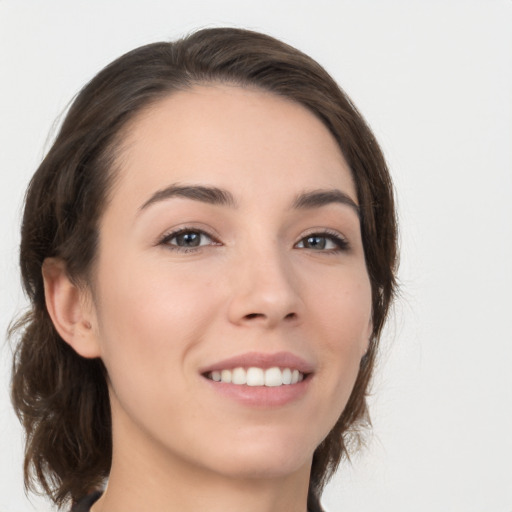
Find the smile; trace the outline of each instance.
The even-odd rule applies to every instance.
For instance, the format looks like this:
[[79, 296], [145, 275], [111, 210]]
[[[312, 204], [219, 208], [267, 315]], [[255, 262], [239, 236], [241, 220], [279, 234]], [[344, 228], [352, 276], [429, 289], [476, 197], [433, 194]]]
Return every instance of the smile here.
[[209, 372], [205, 375], [208, 379], [218, 382], [243, 386], [243, 385], [257, 387], [255, 386], [277, 387], [285, 385], [290, 385], [299, 383], [304, 379], [305, 375], [297, 369], [293, 368], [287, 368], [273, 367], [265, 369], [258, 367], [250, 367], [248, 368], [238, 367], [233, 369], [229, 369], [217, 370]]

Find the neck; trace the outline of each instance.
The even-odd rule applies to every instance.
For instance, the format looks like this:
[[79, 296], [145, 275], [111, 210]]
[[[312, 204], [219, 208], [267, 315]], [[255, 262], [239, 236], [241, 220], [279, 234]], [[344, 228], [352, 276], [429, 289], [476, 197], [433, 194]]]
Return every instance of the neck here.
[[179, 470], [171, 470], [132, 464], [129, 460], [120, 460], [117, 456], [113, 463], [108, 485], [104, 494], [93, 507], [92, 512], [152, 512], [156, 510], [164, 512], [194, 512], [200, 510], [210, 512], [285, 512], [306, 512], [309, 472], [301, 471], [295, 474], [277, 478], [236, 478], [210, 474], [206, 471], [181, 464]]
[[209, 512], [306, 512], [311, 460], [294, 472], [283, 474], [236, 474], [213, 471], [194, 462], [178, 458], [163, 447], [143, 435], [125, 437], [126, 432], [122, 433], [114, 426], [112, 466], [107, 487], [103, 495], [92, 507], [91, 512], [153, 512], [157, 510], [163, 512], [195, 512], [199, 510]]

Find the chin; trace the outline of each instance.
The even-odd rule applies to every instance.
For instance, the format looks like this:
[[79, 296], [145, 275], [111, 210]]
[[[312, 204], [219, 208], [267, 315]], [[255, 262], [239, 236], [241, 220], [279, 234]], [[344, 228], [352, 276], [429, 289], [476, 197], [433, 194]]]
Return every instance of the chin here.
[[231, 443], [220, 453], [216, 449], [212, 457], [218, 465], [218, 461], [222, 461], [221, 471], [224, 475], [237, 479], [241, 478], [268, 479], [282, 478], [306, 469], [309, 476], [313, 454], [316, 446], [311, 440], [301, 439], [294, 440], [289, 437], [276, 436], [272, 439], [261, 437], [251, 437], [251, 442]]
[[309, 474], [312, 460], [312, 454], [311, 456], [299, 458], [296, 456], [264, 458], [260, 457], [256, 460], [251, 457], [241, 457], [240, 460], [227, 464], [227, 467], [223, 467], [221, 473], [231, 479], [256, 480], [281, 479], [300, 472], [304, 470]]

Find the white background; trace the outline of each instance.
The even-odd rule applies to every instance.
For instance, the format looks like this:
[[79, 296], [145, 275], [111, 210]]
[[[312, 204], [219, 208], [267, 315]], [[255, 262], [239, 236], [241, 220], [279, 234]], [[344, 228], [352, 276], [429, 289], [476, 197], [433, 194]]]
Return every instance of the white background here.
[[[372, 399], [374, 433], [367, 450], [342, 467], [324, 494], [324, 505], [331, 512], [512, 512], [512, 87], [512, 0], [387, 1], [265, 0], [253, 1], [118, 0], [58, 1], [0, 0], [0, 330], [3, 334], [13, 314], [24, 304], [17, 269], [18, 226], [24, 189], [48, 145], [48, 131], [78, 89], [110, 60], [143, 43], [172, 39], [201, 26], [240, 26], [270, 33], [303, 50], [321, 62], [351, 96], [373, 128], [387, 156], [397, 188], [402, 239], [401, 296], [387, 334]], [[8, 388], [10, 350], [5, 342], [0, 347], [0, 512], [50, 511], [50, 504], [38, 499], [27, 500], [22, 491], [22, 433], [9, 406]]]

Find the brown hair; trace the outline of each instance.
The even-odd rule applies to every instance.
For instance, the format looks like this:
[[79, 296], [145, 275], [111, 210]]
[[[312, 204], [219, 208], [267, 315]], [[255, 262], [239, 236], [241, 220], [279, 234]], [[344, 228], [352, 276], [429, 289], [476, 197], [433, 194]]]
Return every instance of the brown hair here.
[[99, 219], [105, 207], [115, 174], [116, 152], [126, 123], [143, 109], [169, 94], [201, 83], [222, 82], [261, 88], [300, 103], [318, 116], [334, 135], [352, 171], [361, 210], [361, 229], [367, 267], [372, 286], [373, 330], [368, 351], [361, 362], [359, 374], [347, 405], [333, 429], [315, 452], [311, 472], [309, 499], [310, 506], [317, 501], [325, 484], [343, 457], [348, 455], [347, 444], [358, 425], [369, 422], [366, 395], [374, 364], [379, 337], [394, 294], [397, 253], [395, 215], [392, 185], [382, 153], [368, 126], [349, 99], [320, 65], [299, 51], [269, 36], [241, 29], [220, 28], [202, 30], [175, 42], [159, 42], [135, 49], [111, 63], [86, 85], [72, 104], [53, 145], [32, 179], [27, 192], [23, 219], [20, 261], [24, 287], [31, 301], [31, 310], [13, 326], [12, 331], [21, 333], [13, 362], [12, 401], [27, 434], [24, 470], [26, 487], [35, 491], [37, 482], [59, 507], [69, 499], [75, 501], [102, 484], [109, 474], [112, 448], [110, 410], [105, 368], [99, 359], [83, 359], [58, 336], [46, 309], [41, 268], [45, 258], [58, 257], [66, 263], [68, 274], [77, 284], [86, 284], [96, 253]]

